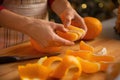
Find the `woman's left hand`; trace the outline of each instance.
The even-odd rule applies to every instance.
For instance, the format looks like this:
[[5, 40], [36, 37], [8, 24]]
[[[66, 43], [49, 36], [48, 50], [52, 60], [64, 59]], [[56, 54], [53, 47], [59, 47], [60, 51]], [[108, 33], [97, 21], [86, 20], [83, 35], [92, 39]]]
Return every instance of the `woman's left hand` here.
[[[72, 8], [71, 4], [67, 1], [69, 0], [54, 0], [54, 2], [53, 2], [51, 7], [54, 12], [59, 16], [62, 21], [62, 23], [63, 23], [65, 27], [67, 27], [71, 25], [81, 28], [85, 30], [86, 33], [87, 31], [87, 27], [85, 23], [83, 18], [76, 12], [74, 8]], [[84, 34], [83, 37], [85, 36]]]
[[67, 27], [71, 25], [82, 28], [83, 29], [87, 32], [87, 28], [83, 18], [73, 9], [71, 8], [69, 8], [65, 10], [59, 15], [65, 27]]

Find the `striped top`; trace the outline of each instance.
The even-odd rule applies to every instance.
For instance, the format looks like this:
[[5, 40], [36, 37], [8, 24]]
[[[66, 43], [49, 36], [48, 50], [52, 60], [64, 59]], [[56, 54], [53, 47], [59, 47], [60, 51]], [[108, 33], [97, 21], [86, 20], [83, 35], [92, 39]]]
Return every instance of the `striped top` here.
[[[47, 0], [5, 0], [2, 2], [2, 6], [6, 6], [4, 7], [7, 8], [9, 10], [18, 14], [30, 17], [43, 19], [48, 20], [47, 9]], [[29, 40], [29, 37], [26, 35], [22, 33], [12, 30], [9, 29], [4, 27], [5, 26], [1, 26], [0, 29], [0, 49], [6, 48], [20, 43], [24, 42]]]

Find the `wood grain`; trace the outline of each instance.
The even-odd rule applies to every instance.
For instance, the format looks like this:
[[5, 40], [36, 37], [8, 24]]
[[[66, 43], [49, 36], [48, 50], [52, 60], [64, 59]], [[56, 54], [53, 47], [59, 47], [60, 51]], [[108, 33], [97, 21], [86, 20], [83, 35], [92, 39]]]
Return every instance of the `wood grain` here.
[[[117, 40], [115, 37], [116, 35], [112, 37], [108, 37], [110, 35], [109, 33], [107, 37], [106, 34], [108, 33], [105, 33], [105, 29], [111, 28], [109, 30], [109, 31], [112, 30], [112, 31], [111, 35], [114, 31], [113, 32], [113, 28], [110, 27], [106, 28], [104, 24], [104, 27], [104, 29], [102, 33], [102, 35], [95, 39], [90, 41], [84, 41], [89, 44], [95, 48], [95, 53], [102, 49], [102, 48], [106, 48], [108, 53], [108, 55], [112, 55], [116, 57], [116, 61], [120, 61], [120, 41], [117, 37]], [[33, 49], [30, 43], [31, 42], [25, 42], [25, 43], [17, 45], [18, 46], [11, 47], [6, 49], [0, 50], [0, 56], [7, 56], [5, 55], [14, 56], [38, 56], [49, 55], [47, 54], [42, 54], [39, 52]], [[18, 71], [17, 69], [18, 65], [23, 65], [27, 63], [33, 63], [37, 61], [38, 59], [34, 60], [20, 62], [7, 64], [0, 65], [0, 80], [20, 80]], [[104, 72], [96, 72], [98, 73], [90, 74], [84, 74], [84, 73], [81, 75], [79, 80], [105, 80], [106, 76], [106, 73]], [[78, 50], [79, 48], [79, 41], [75, 43], [77, 44], [73, 46], [63, 46], [60, 52], [61, 54], [58, 56], [64, 56], [65, 51], [68, 49]], [[111, 20], [108, 22], [103, 22], [105, 23], [103, 24], [109, 23], [107, 24], [109, 27], [109, 24]]]
[[[120, 41], [118, 40], [97, 38], [96, 39], [91, 41], [87, 41], [85, 42], [91, 45], [95, 48], [95, 52], [96, 52], [100, 50], [104, 47], [107, 49], [109, 55], [111, 55], [115, 56], [117, 61], [120, 61]], [[0, 55], [8, 55], [13, 56], [11, 55], [24, 56], [41, 56], [41, 53], [38, 52], [32, 48], [29, 42], [25, 43], [6, 49], [0, 51]], [[35, 62], [38, 60], [30, 60], [32, 61], [28, 61], [22, 62], [14, 63], [2, 65], [0, 65], [0, 80], [19, 80], [19, 75], [17, 70], [17, 66], [20, 65], [25, 65], [23, 64]], [[81, 74], [83, 75], [79, 78], [82, 80], [105, 80], [105, 73], [101, 72], [97, 72], [99, 73], [91, 74]], [[75, 44], [77, 45], [71, 46], [64, 46], [60, 52], [61, 53], [63, 53], [59, 56], [63, 56], [66, 50], [69, 49], [78, 50], [79, 48], [79, 41]]]

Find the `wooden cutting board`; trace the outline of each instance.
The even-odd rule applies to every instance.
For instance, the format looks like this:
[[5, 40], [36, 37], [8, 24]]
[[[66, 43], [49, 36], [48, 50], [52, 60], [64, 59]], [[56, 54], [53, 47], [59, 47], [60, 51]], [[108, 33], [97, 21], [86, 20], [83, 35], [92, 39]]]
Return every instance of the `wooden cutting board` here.
[[[115, 56], [117, 61], [120, 61], [120, 41], [118, 40], [111, 39], [107, 39], [97, 38], [97, 39], [90, 41], [86, 41], [87, 43], [91, 45], [95, 48], [95, 52], [96, 52], [102, 49], [102, 48], [106, 48], [109, 55], [111, 55]], [[24, 65], [22, 64], [37, 62], [38, 59], [35, 60], [27, 61], [8, 64], [0, 65], [0, 80], [19, 80], [19, 75], [17, 70], [17, 66], [20, 65]], [[13, 56], [11, 55], [24, 56], [22, 55], [27, 56], [37, 56], [35, 55], [41, 56], [39, 52], [38, 52], [32, 48], [29, 42], [22, 44], [6, 49], [0, 51], [0, 55], [8, 55]], [[80, 78], [82, 80], [105, 80], [105, 73], [101, 72], [97, 72], [99, 73], [91, 74], [82, 74]], [[79, 48], [79, 43], [79, 42], [75, 44], [77, 45], [71, 46], [64, 46], [62, 50], [59, 52], [62, 53], [60, 56], [62, 55], [63, 56], [66, 50], [69, 49], [78, 50]]]
[[[108, 22], [102, 22], [104, 23], [104, 27], [102, 28], [104, 28], [102, 34], [97, 38], [93, 40], [89, 41], [84, 41], [95, 48], [95, 53], [99, 51], [103, 48], [106, 48], [107, 50], [108, 55], [112, 55], [116, 57], [116, 61], [120, 61], [120, 36], [117, 36], [117, 39], [116, 36], [116, 35], [113, 30], [113, 27], [110, 26], [114, 24], [110, 24], [110, 23], [115, 21], [115, 19], [112, 19], [112, 22], [111, 20]], [[17, 45], [18, 46], [11, 47], [6, 49], [0, 50], [0, 56], [4, 55], [7, 56], [7, 55], [12, 56], [41, 56], [41, 54], [32, 48], [31, 44], [29, 43], [31, 42], [25, 42], [25, 43]], [[38, 59], [34, 60], [19, 62], [15, 63], [7, 64], [0, 65], [0, 80], [20, 80], [17, 68], [19, 64], [20, 65], [23, 65], [27, 63], [30, 63], [37, 62]], [[103, 72], [97, 72], [99, 73], [89, 74], [83, 74], [80, 76], [80, 80], [105, 80], [106, 74]], [[78, 50], [79, 48], [79, 41], [75, 43], [77, 44], [73, 46], [63, 46], [60, 52], [62, 54], [58, 56], [63, 56], [66, 50], [69, 49]], [[106, 27], [107, 24], [107, 29]]]

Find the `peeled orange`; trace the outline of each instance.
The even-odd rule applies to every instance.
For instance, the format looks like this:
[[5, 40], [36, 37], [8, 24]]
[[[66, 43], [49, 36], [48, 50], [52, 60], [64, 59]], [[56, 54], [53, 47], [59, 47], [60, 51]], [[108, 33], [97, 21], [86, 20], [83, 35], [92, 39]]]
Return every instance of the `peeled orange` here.
[[71, 25], [66, 28], [70, 31], [66, 32], [56, 31], [57, 34], [61, 37], [71, 41], [75, 41], [80, 39], [85, 33], [86, 32], [82, 29]]

